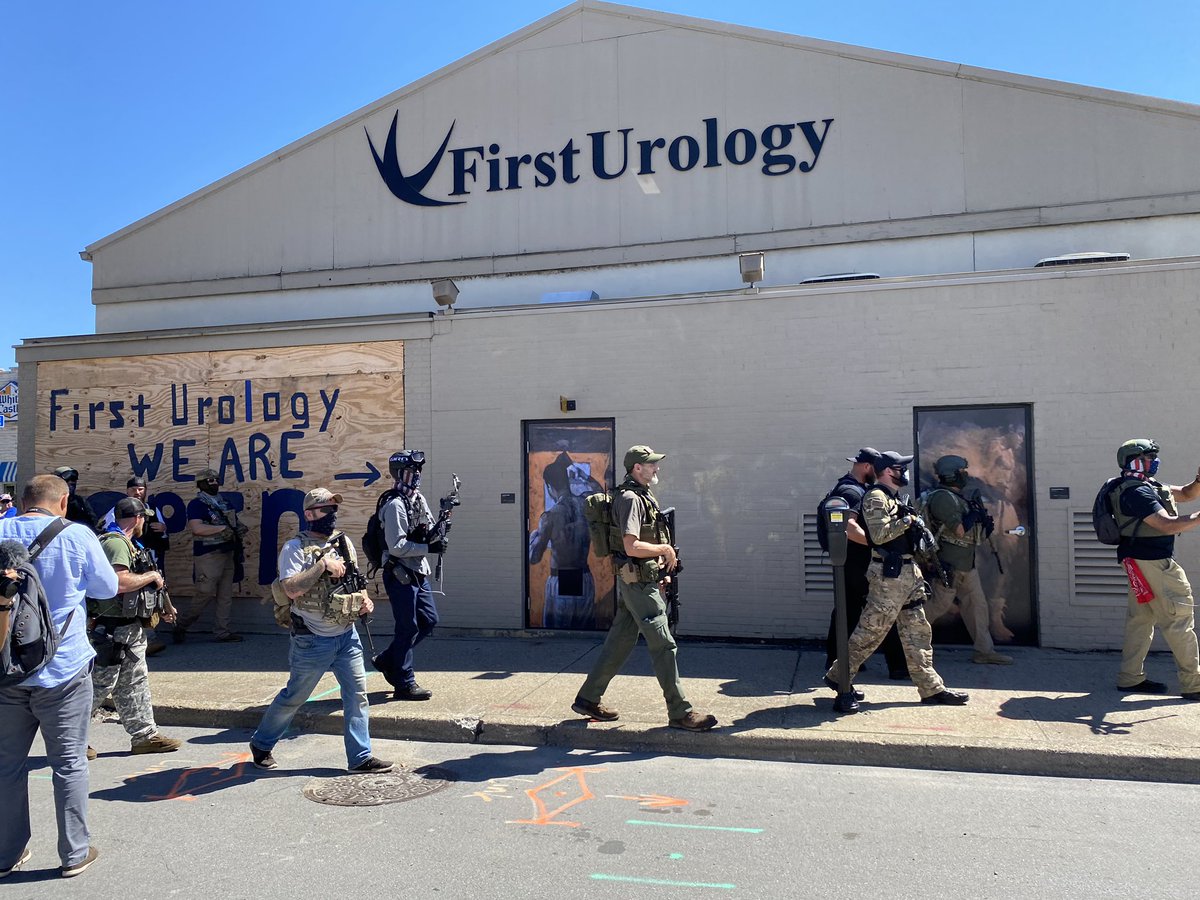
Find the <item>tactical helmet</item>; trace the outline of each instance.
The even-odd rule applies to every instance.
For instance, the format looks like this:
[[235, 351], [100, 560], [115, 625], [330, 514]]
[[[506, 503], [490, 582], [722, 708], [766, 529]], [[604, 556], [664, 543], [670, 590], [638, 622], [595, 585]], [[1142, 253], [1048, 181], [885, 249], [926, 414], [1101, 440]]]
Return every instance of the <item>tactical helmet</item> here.
[[425, 461], [425, 455], [423, 451], [417, 450], [401, 450], [392, 454], [388, 463], [391, 476], [395, 479], [399, 479], [401, 473], [404, 469], [413, 468], [420, 470]]
[[[955, 455], [947, 455], [939, 458], [934, 465], [934, 471], [941, 482], [949, 484], [958, 483], [957, 473], [968, 468], [969, 464], [965, 458]], [[960, 480], [965, 484], [965, 478]]]
[[1160, 450], [1156, 442], [1151, 439], [1140, 438], [1128, 440], [1120, 446], [1117, 452], [1118, 465], [1122, 469], [1127, 468], [1130, 461], [1146, 453], [1156, 453]]

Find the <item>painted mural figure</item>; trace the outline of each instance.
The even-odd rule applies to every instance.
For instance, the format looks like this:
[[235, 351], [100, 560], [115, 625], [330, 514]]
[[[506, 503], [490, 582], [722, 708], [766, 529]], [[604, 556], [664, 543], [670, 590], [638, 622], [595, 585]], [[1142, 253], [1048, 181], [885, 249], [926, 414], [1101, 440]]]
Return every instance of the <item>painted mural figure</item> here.
[[540, 562], [547, 548], [551, 549], [551, 568], [544, 589], [543, 626], [548, 628], [587, 629], [595, 627], [595, 584], [588, 562], [590, 539], [584, 512], [583, 497], [604, 489], [581, 465], [575, 464], [567, 452], [563, 452], [542, 472], [550, 500], [529, 540], [528, 560], [531, 565]]
[[[847, 624], [849, 634], [857, 627], [868, 592], [867, 572], [871, 557], [867, 536], [860, 522], [862, 498], [866, 489], [876, 480], [874, 464], [881, 456], [880, 452], [870, 446], [859, 449], [855, 457], [847, 458], [852, 464], [850, 470], [842, 476], [827, 497], [837, 496], [846, 501], [852, 514], [847, 521], [848, 553], [845, 569]], [[887, 665], [889, 676], [892, 680], [906, 680], [908, 675], [904, 652], [894, 625], [888, 632], [881, 646]], [[826, 642], [826, 671], [832, 666], [837, 656], [836, 637], [836, 607], [831, 613]]]
[[[0, 811], [0, 872], [7, 874], [31, 857], [27, 758], [37, 732], [41, 730], [54, 780], [54, 800], [59, 828], [58, 849], [63, 877], [79, 875], [95, 861], [100, 851], [91, 845], [88, 824], [88, 771], [86, 748], [93, 691], [91, 673], [94, 653], [86, 634], [86, 596], [112, 596], [118, 589], [117, 577], [92, 529], [71, 524], [55, 535], [32, 563], [22, 551], [68, 510], [68, 487], [57, 475], [38, 475], [22, 488], [22, 516], [0, 521], [0, 549], [4, 549], [5, 577], [25, 579], [21, 566], [37, 572], [42, 580], [55, 628], [63, 634], [57, 650], [48, 663], [24, 681], [0, 687]], [[9, 613], [0, 609], [0, 632], [7, 632]]]
[[237, 514], [219, 494], [221, 483], [219, 472], [207, 467], [196, 475], [197, 495], [187, 506], [188, 530], [193, 537], [194, 572], [194, 593], [188, 613], [181, 613], [172, 634], [176, 644], [185, 641], [188, 630], [210, 604], [215, 602], [215, 634], [217, 642], [239, 642], [243, 638], [231, 629], [233, 583], [242, 581], [242, 540], [248, 529], [238, 521]]
[[303, 523], [300, 535], [284, 543], [278, 558], [278, 580], [272, 585], [277, 623], [290, 629], [289, 680], [272, 701], [249, 742], [254, 765], [265, 770], [278, 767], [272, 751], [326, 672], [332, 670], [339, 684], [343, 708], [343, 729], [348, 771], [355, 773], [378, 774], [390, 771], [394, 764], [372, 755], [363, 650], [354, 622], [373, 611], [373, 603], [364, 590], [345, 589], [342, 579], [357, 566], [357, 554], [347, 535], [334, 529], [342, 496], [321, 487], [308, 491], [303, 498]]
[[659, 584], [677, 567], [677, 558], [658, 503], [650, 488], [658, 483], [659, 464], [666, 454], [656, 453], [647, 445], [635, 445], [624, 456], [626, 479], [612, 492], [612, 522], [622, 539], [623, 553], [612, 557], [616, 575], [617, 610], [597, 659], [571, 707], [580, 715], [602, 721], [614, 721], [620, 716], [616, 710], [600, 703], [606, 690], [638, 642], [639, 635], [645, 638], [656, 676], [666, 701], [669, 727], [698, 732], [710, 730], [718, 724], [714, 715], [696, 712], [683, 693], [676, 661], [677, 645], [667, 624], [667, 609]]
[[958, 597], [963, 621], [973, 642], [972, 663], [1010, 666], [1014, 658], [996, 651], [991, 631], [992, 611], [982, 585], [976, 563], [976, 548], [990, 538], [995, 528], [995, 521], [980, 501], [963, 495], [968, 482], [968, 460], [956, 454], [939, 457], [933, 466], [939, 484], [925, 496], [924, 505], [928, 512], [928, 524], [938, 541], [940, 561], [953, 573], [949, 587], [937, 579], [932, 582], [932, 598], [927, 605], [927, 620], [932, 623], [948, 610]]
[[[103, 644], [93, 637], [97, 655], [93, 678], [92, 716], [98, 711], [104, 699], [112, 692], [120, 722], [130, 736], [132, 753], [163, 753], [178, 750], [182, 741], [159, 733], [154, 717], [146, 659], [148, 630], [160, 617], [169, 622], [175, 620], [175, 612], [162, 592], [163, 578], [139, 540], [144, 531], [148, 508], [136, 497], [125, 497], [113, 509], [114, 521], [100, 537], [104, 553], [117, 574], [118, 591], [113, 598], [88, 600], [93, 633], [107, 635]], [[89, 759], [95, 754], [89, 746]]]
[[1156, 627], [1161, 631], [1175, 659], [1182, 698], [1200, 702], [1200, 652], [1194, 628], [1194, 596], [1185, 572], [1173, 558], [1175, 535], [1200, 527], [1200, 512], [1180, 515], [1176, 503], [1200, 500], [1200, 471], [1191, 483], [1183, 486], [1165, 485], [1154, 479], [1160, 464], [1158, 444], [1151, 439], [1133, 439], [1122, 444], [1117, 453], [1121, 479], [1109, 492], [1109, 504], [1120, 533], [1117, 555], [1129, 579], [1128, 606], [1120, 672], [1117, 677], [1118, 688], [1127, 693], [1166, 694], [1167, 685], [1145, 678], [1144, 664]]
[[445, 553], [445, 537], [429, 539], [436, 525], [427, 501], [419, 489], [425, 453], [419, 450], [399, 450], [389, 458], [389, 469], [395, 483], [390, 497], [379, 509], [388, 551], [383, 569], [383, 580], [395, 621], [394, 639], [389, 646], [371, 661], [373, 665], [395, 689], [394, 698], [398, 700], [421, 701], [431, 699], [432, 691], [417, 684], [414, 668], [414, 648], [431, 633], [439, 621], [429, 577], [432, 571], [426, 555]]
[[[927, 588], [920, 568], [914, 560], [911, 530], [916, 523], [914, 513], [901, 503], [897, 496], [899, 488], [909, 484], [908, 467], [914, 458], [888, 450], [874, 463], [876, 481], [862, 499], [862, 517], [872, 550], [872, 559], [867, 574], [869, 587], [866, 605], [859, 623], [849, 638], [849, 668], [852, 679], [862, 664], [880, 644], [894, 623], [897, 627], [905, 653], [909, 674], [918, 689], [922, 703], [961, 705], [969, 700], [968, 694], [948, 689], [933, 667], [932, 630], [924, 612]], [[837, 661], [825, 674], [825, 684], [837, 691]], [[861, 692], [854, 691], [856, 701], [864, 699]]]

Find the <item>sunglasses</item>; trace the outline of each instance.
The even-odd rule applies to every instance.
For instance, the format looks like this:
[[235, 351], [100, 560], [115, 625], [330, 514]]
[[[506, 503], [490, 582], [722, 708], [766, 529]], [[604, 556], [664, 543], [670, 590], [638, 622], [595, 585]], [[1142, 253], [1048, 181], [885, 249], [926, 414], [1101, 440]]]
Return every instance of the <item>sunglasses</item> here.
[[339, 508], [338, 505], [322, 505], [316, 506], [310, 508], [311, 511], [332, 511], [336, 512]]

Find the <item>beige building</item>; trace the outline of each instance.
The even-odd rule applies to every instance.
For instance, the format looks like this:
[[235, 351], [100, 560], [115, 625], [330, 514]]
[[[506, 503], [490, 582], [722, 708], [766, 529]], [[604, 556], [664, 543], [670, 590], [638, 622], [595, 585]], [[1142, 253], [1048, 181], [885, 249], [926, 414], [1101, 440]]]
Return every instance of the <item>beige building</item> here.
[[[668, 453], [659, 497], [676, 508], [683, 556], [684, 635], [787, 639], [823, 635], [831, 602], [830, 573], [813, 539], [815, 505], [860, 446], [917, 451], [925, 474], [942, 451], [964, 454], [999, 522], [995, 551], [980, 555], [985, 584], [1008, 604], [995, 626], [1018, 642], [1076, 649], [1119, 646], [1125, 603], [1121, 570], [1090, 534], [1090, 501], [1125, 438], [1147, 434], [1162, 443], [1166, 480], [1190, 482], [1200, 459], [1187, 404], [1197, 368], [1188, 351], [1200, 286], [1200, 107], [583, 0], [412, 84], [86, 248], [94, 269], [95, 335], [26, 340], [17, 351], [29, 412], [20, 435], [23, 473], [69, 461], [88, 490], [120, 490], [131, 469], [148, 474], [173, 531], [180, 531], [195, 469], [215, 463], [253, 530], [239, 618], [269, 628], [267, 609], [253, 602], [273, 578], [275, 549], [295, 529], [300, 494], [315, 484], [335, 485], [348, 498], [342, 521], [357, 538], [385, 480], [375, 474], [401, 445], [429, 452], [424, 488], [434, 502], [455, 472], [464, 482], [444, 578], [443, 624], [464, 629], [601, 628], [611, 608], [611, 574], [568, 527], [574, 486], [601, 481], [627, 445], [644, 442]], [[178, 538], [170, 565], [176, 593], [188, 592], [189, 548]], [[766, 272], [749, 287], [739, 275], [739, 254], [763, 252]], [[451, 278], [461, 292], [449, 310], [434, 303], [430, 282]], [[1040, 259], [1100, 251], [1100, 260], [1034, 267]], [[1200, 558], [1186, 535], [1178, 557], [1195, 572]], [[810, 282], [847, 271], [877, 278]]]

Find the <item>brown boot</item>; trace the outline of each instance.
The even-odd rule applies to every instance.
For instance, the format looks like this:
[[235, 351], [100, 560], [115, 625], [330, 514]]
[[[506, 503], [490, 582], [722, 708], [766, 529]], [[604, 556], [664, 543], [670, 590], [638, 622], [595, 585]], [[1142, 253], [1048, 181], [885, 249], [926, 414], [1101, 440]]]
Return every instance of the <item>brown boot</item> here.
[[131, 752], [135, 754], [141, 754], [175, 752], [183, 745], [181, 740], [165, 736], [157, 732], [148, 737], [131, 741]]
[[589, 701], [577, 695], [571, 707], [573, 711], [588, 718], [600, 721], [613, 721], [619, 718], [618, 712], [614, 709], [606, 707], [600, 703]]
[[669, 720], [669, 727], [695, 732], [707, 731], [718, 725], [717, 720], [712, 714], [700, 714], [694, 711], [690, 711], [682, 718]]

